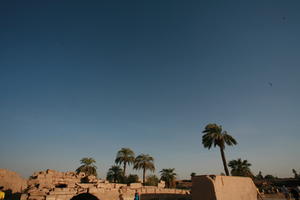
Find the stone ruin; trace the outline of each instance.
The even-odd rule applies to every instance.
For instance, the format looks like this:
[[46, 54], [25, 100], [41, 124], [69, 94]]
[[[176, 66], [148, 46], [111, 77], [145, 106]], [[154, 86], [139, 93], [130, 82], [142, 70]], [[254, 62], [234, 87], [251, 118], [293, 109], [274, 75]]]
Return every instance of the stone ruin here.
[[[80, 187], [81, 179], [85, 177], [84, 173], [77, 174], [74, 172], [60, 172], [52, 170], [45, 170], [47, 171], [36, 172], [29, 178], [26, 193], [21, 196], [21, 199], [26, 200], [24, 199], [33, 200], [42, 200], [46, 199], [46, 195], [48, 198], [52, 195], [65, 194], [75, 194], [80, 191], [85, 189]], [[89, 177], [87, 178], [91, 179], [94, 177]]]
[[[95, 176], [87, 176], [83, 173], [76, 174], [75, 172], [60, 172], [52, 170], [48, 170], [34, 173], [27, 181], [19, 176], [17, 173], [6, 170], [0, 169], [0, 185], [4, 187], [5, 190], [10, 190], [18, 193], [22, 193], [21, 198], [18, 195], [18, 199], [25, 200], [133, 200], [135, 192], [139, 193], [142, 200], [227, 200], [257, 200], [257, 193], [256, 188], [253, 182], [250, 178], [241, 177], [206, 175], [193, 177], [192, 182], [192, 196], [188, 190], [170, 189], [164, 188], [165, 186], [164, 182], [162, 182], [157, 186], [144, 186], [140, 183], [133, 183], [129, 185], [110, 183], [104, 180], [97, 179]], [[87, 183], [82, 183], [82, 178], [87, 178]], [[12, 197], [8, 199], [14, 200]]]
[[[160, 199], [170, 199], [175, 200], [180, 198], [189, 196], [188, 192], [184, 190], [172, 189], [166, 189], [164, 182], [160, 182], [157, 186], [144, 186], [140, 183], [133, 183], [129, 185], [123, 184], [110, 183], [107, 181], [98, 179], [94, 176], [87, 176], [83, 173], [76, 174], [75, 172], [60, 172], [52, 170], [47, 170], [45, 171], [37, 172], [32, 175], [28, 181], [28, 185], [26, 191], [21, 195], [21, 200], [74, 200], [78, 199], [113, 200], [134, 200], [134, 192], [139, 192], [143, 200], [152, 199], [157, 199], [160, 195]], [[88, 178], [88, 183], [82, 183], [83, 178]], [[91, 195], [84, 198], [83, 195]]]
[[192, 177], [192, 200], [250, 200], [257, 200], [257, 191], [256, 187], [251, 178], [247, 177], [227, 176], [205, 175], [200, 176], [196, 176]]
[[4, 186], [4, 190], [11, 190], [12, 193], [20, 193], [25, 189], [27, 188], [27, 180], [23, 178], [18, 174], [15, 172], [10, 171], [5, 169], [0, 169], [0, 186]]

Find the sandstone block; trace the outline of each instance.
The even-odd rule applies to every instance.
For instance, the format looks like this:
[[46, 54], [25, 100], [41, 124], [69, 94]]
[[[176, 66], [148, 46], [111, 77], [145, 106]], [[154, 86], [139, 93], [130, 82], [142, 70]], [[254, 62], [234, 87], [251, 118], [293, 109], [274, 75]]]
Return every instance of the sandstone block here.
[[28, 200], [45, 200], [45, 196], [37, 196], [39, 195], [35, 196], [37, 195], [31, 196], [31, 194], [28, 198]]
[[8, 189], [12, 190], [13, 193], [20, 192], [22, 192], [26, 187], [27, 189], [27, 180], [22, 178], [20, 175], [15, 172], [4, 169], [0, 169], [0, 185], [4, 187], [4, 190], [8, 190]]
[[56, 200], [56, 195], [47, 195], [46, 198], [46, 200]]
[[22, 194], [20, 198], [20, 200], [27, 200], [28, 196], [27, 194]]
[[165, 188], [165, 181], [161, 181], [158, 183], [158, 187], [161, 188]]
[[142, 184], [140, 183], [131, 183], [130, 186], [131, 189], [137, 189], [142, 187]]
[[253, 182], [250, 178], [243, 177], [225, 176], [218, 176], [212, 175], [210, 176], [196, 176], [192, 178], [192, 200], [212, 200], [210, 199], [219, 200], [257, 200], [257, 192], [256, 187]]

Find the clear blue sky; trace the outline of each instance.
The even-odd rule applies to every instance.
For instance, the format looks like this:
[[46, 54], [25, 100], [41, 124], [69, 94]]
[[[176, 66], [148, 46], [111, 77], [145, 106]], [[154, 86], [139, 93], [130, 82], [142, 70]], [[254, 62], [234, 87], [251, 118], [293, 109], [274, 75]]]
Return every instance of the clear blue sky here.
[[93, 157], [97, 160], [98, 172], [102, 178], [113, 163], [117, 151], [122, 147], [130, 147], [137, 153], [147, 153], [155, 157], [156, 174], [163, 168], [175, 168], [180, 178], [187, 178], [192, 171], [198, 174], [221, 173], [223, 169], [218, 149], [206, 150], [201, 143], [201, 132], [206, 124], [211, 122], [219, 124], [239, 141], [239, 146], [226, 148], [227, 160], [244, 158], [254, 165], [250, 168], [256, 175], [260, 169], [264, 174], [272, 174], [280, 177], [292, 175], [292, 167], [300, 171], [299, 148], [300, 134], [299, 130], [300, 118], [300, 1], [285, 0], [231, 1], [54, 1], [0, 1], [0, 10], [0, 168], [7, 168], [20, 173], [26, 177], [36, 171], [50, 168], [62, 171], [74, 170], [80, 165], [79, 160], [83, 157]]

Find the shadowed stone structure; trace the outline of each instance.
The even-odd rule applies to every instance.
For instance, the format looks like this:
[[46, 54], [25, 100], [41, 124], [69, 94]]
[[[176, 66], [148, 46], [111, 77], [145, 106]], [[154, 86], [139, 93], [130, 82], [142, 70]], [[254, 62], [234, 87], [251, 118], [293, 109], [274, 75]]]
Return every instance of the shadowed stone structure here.
[[77, 195], [70, 199], [73, 200], [100, 200], [98, 198], [93, 195], [92, 195], [88, 193], [84, 193]]

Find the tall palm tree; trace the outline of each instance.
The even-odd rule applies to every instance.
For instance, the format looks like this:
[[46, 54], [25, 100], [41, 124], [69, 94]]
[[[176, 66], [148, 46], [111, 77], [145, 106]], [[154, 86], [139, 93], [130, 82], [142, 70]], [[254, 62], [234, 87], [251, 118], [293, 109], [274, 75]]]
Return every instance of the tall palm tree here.
[[115, 163], [119, 165], [122, 164], [123, 164], [123, 174], [125, 177], [126, 173], [126, 168], [127, 164], [130, 165], [130, 164], [134, 164], [135, 159], [135, 155], [133, 151], [129, 148], [123, 148], [117, 152], [117, 157], [116, 155]]
[[237, 143], [237, 141], [230, 135], [225, 131], [222, 131], [222, 126], [220, 126], [216, 124], [207, 124], [203, 132], [201, 132], [205, 134], [202, 137], [202, 145], [203, 143], [204, 147], [210, 149], [213, 145], [214, 147], [218, 146], [220, 149], [220, 151], [222, 159], [225, 172], [227, 176], [229, 176], [229, 172], [227, 166], [227, 164], [224, 151], [225, 147], [226, 144], [230, 146], [238, 144]]
[[162, 169], [160, 172], [161, 176], [160, 180], [161, 180], [165, 181], [167, 188], [170, 188], [173, 184], [175, 180], [177, 174], [173, 171], [176, 169], [172, 168], [167, 168], [169, 169]]
[[119, 167], [121, 166], [116, 165], [113, 165], [113, 167], [112, 165], [110, 169], [109, 167], [109, 170], [107, 174], [107, 180], [109, 180], [109, 181], [114, 183], [121, 182], [122, 177], [123, 173], [123, 170]]
[[80, 161], [82, 165], [78, 168], [76, 170], [77, 173], [83, 172], [88, 176], [92, 175], [97, 176], [97, 169], [96, 171], [97, 167], [93, 164], [96, 163], [95, 159], [94, 159], [90, 157], [85, 157], [80, 160]]
[[228, 165], [231, 169], [231, 175], [236, 176], [246, 176], [250, 177], [253, 176], [249, 167], [252, 165], [246, 160], [241, 160], [241, 158], [240, 158], [236, 160], [231, 160], [228, 164]]
[[143, 183], [145, 183], [145, 178], [146, 170], [149, 170], [153, 172], [155, 171], [154, 160], [154, 158], [147, 154], [140, 154], [140, 155], [136, 157], [134, 164], [134, 166], [133, 168], [137, 170], [142, 169], [143, 171]]

